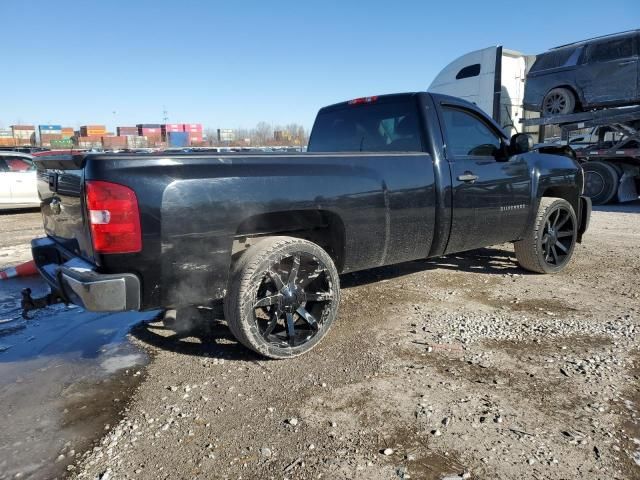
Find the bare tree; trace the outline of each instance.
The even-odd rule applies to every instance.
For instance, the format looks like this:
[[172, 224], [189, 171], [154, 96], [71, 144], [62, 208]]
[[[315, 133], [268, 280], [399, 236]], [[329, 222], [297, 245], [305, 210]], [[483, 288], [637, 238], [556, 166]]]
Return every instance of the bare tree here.
[[266, 122], [262, 121], [257, 124], [254, 130], [254, 134], [255, 142], [259, 145], [264, 145], [268, 143], [273, 137], [273, 129], [271, 125]]
[[218, 144], [217, 131], [217, 129], [207, 128], [204, 130], [204, 134], [206, 137], [206, 144], [209, 146], [214, 146]]

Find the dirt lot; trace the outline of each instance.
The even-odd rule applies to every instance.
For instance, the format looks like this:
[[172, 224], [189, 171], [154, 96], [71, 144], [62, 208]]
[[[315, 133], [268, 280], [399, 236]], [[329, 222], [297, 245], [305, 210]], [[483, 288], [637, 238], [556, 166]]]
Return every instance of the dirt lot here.
[[516, 266], [510, 244], [460, 255], [400, 265], [342, 277], [343, 302], [337, 323], [318, 348], [301, 358], [267, 362], [237, 345], [222, 321], [204, 320], [188, 333], [177, 333], [158, 323], [143, 324], [132, 331], [132, 341], [149, 350], [153, 358], [120, 423], [107, 429], [92, 450], [78, 455], [69, 470], [76, 478], [288, 478], [437, 479], [444, 478], [522, 479], [573, 478], [640, 479], [640, 255], [640, 203], [594, 212], [591, 229], [566, 272], [554, 276], [531, 275]]

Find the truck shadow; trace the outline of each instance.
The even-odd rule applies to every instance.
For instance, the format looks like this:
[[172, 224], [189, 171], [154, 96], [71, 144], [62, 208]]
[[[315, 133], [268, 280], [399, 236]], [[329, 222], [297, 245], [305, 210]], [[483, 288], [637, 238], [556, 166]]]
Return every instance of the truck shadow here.
[[595, 206], [593, 208], [593, 212], [623, 213], [640, 213], [640, 200], [635, 200], [635, 201], [623, 203], [611, 204]]
[[222, 313], [216, 310], [194, 315], [167, 323], [161, 319], [157, 321], [138, 324], [130, 333], [137, 339], [153, 347], [174, 352], [183, 355], [197, 356], [214, 359], [255, 361], [262, 358], [237, 342], [224, 322]]
[[[214, 359], [255, 361], [266, 359], [254, 353], [237, 342], [226, 325], [220, 305], [213, 309], [196, 311], [179, 319], [168, 321], [159, 320], [140, 323], [130, 332], [135, 338], [153, 347], [174, 352], [180, 354]], [[341, 288], [349, 288], [365, 285], [414, 273], [442, 269], [467, 272], [487, 275], [532, 274], [518, 267], [513, 252], [498, 248], [484, 248], [473, 251], [425, 260], [414, 261], [347, 274], [341, 276]]]
[[341, 288], [348, 288], [391, 279], [409, 274], [432, 270], [442, 269], [472, 273], [496, 275], [529, 275], [533, 273], [519, 267], [513, 252], [495, 247], [489, 247], [457, 254], [453, 254], [446, 256], [414, 261], [346, 274], [341, 277]]

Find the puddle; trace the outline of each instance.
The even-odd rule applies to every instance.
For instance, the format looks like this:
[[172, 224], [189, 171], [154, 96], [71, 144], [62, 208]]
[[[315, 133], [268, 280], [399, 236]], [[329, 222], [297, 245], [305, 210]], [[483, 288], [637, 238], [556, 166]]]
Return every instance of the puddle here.
[[140, 369], [148, 360], [146, 354], [128, 342], [126, 335], [133, 326], [156, 317], [157, 312], [108, 314], [86, 312], [75, 306], [56, 305], [33, 313], [31, 321], [22, 319], [19, 311], [20, 289], [28, 287], [34, 291], [34, 296], [46, 293], [46, 287], [38, 277], [0, 282], [0, 416], [3, 425], [0, 437], [0, 480], [22, 474], [21, 478], [44, 479], [62, 476], [71, 462], [105, 432], [105, 426], [115, 424], [119, 413], [141, 379]]

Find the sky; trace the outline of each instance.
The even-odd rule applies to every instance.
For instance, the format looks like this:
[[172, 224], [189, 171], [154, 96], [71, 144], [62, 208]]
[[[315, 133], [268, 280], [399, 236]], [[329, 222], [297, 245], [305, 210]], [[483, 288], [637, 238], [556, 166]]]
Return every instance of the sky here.
[[470, 51], [498, 44], [529, 54], [540, 53], [554, 46], [595, 36], [640, 27], [640, 4], [638, 0], [584, 1], [569, 0], [514, 2], [482, 0], [414, 1], [354, 1], [312, 0], [278, 1], [106, 0], [98, 1], [4, 0], [2, 4], [2, 73], [0, 77], [0, 128], [17, 123], [64, 125], [106, 124], [110, 128], [141, 123], [180, 123], [201, 123], [207, 128], [252, 127], [261, 120], [275, 125], [297, 122], [309, 128], [319, 107], [361, 96], [426, 89], [436, 74], [453, 59]]

